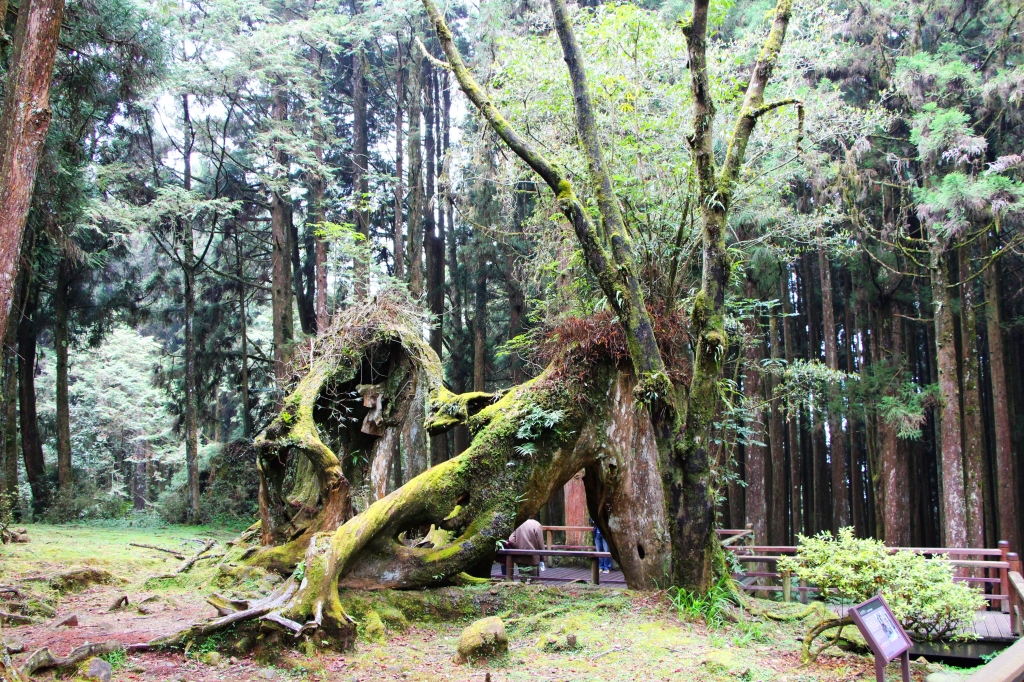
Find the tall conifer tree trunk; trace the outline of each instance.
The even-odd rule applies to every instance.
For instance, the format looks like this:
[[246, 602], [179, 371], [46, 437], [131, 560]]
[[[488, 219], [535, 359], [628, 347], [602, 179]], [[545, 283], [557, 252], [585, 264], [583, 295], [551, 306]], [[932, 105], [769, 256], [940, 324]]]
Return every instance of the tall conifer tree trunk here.
[[[908, 483], [910, 479], [906, 452], [901, 451], [896, 427], [890, 424], [884, 419], [878, 417], [878, 429], [881, 503], [882, 537], [889, 546], [907, 546], [911, 545], [910, 530]], [[885, 393], [894, 397], [903, 376], [902, 332], [900, 318], [895, 317], [895, 311], [892, 300], [887, 298], [883, 303], [878, 317], [880, 325], [879, 334], [879, 346], [884, 358], [897, 372]]]
[[488, 267], [486, 253], [483, 244], [478, 244], [475, 292], [475, 305], [473, 327], [474, 331], [473, 378], [473, 391], [485, 391], [486, 371], [486, 338], [487, 316], [487, 291]]
[[[354, 221], [358, 233], [367, 241], [370, 235], [368, 202], [369, 184], [368, 128], [367, 107], [368, 103], [366, 73], [367, 63], [364, 51], [361, 46], [353, 55], [352, 95], [353, 119], [353, 163], [354, 177], [353, 181], [355, 198]], [[361, 258], [357, 258], [354, 265], [354, 292], [357, 300], [365, 299], [368, 289], [368, 264]]]
[[932, 234], [930, 273], [934, 314], [935, 344], [936, 349], [935, 360], [937, 368], [941, 405], [939, 409], [941, 434], [940, 462], [941, 484], [942, 542], [945, 547], [965, 547], [968, 539], [967, 526], [961, 425], [960, 394], [958, 376], [953, 313], [949, 292], [949, 281], [942, 238], [936, 234]]
[[[769, 539], [772, 544], [787, 544], [787, 511], [786, 464], [784, 448], [785, 427], [781, 401], [776, 395], [776, 389], [781, 381], [773, 375], [769, 378], [770, 412], [771, 487], [769, 496], [770, 518], [770, 528]], [[773, 361], [781, 361], [783, 357], [781, 331], [778, 316], [773, 314], [770, 320], [770, 354]]]
[[405, 237], [403, 231], [403, 211], [404, 199], [403, 176], [403, 107], [405, 94], [404, 73], [404, 67], [402, 55], [402, 42], [399, 35], [397, 39], [396, 72], [396, 109], [395, 128], [396, 145], [395, 149], [396, 167], [396, 184], [394, 200], [394, 235], [393, 242], [394, 264], [394, 277], [400, 281], [405, 279]]
[[0, 117], [0, 338], [4, 338], [11, 312], [19, 258], [38, 165], [52, 114], [49, 103], [49, 95], [64, 6], [63, 0], [23, 0], [20, 4], [5, 88], [5, 97]]
[[27, 273], [25, 268], [19, 268], [14, 289], [14, 303], [12, 307], [12, 316], [5, 335], [2, 339], [3, 381], [3, 420], [2, 442], [0, 442], [0, 456], [3, 466], [0, 476], [3, 480], [5, 493], [16, 496], [18, 489], [18, 409], [18, 387], [19, 383], [18, 364], [18, 335], [25, 299]]
[[[764, 400], [761, 369], [762, 347], [758, 318], [755, 313], [746, 323], [749, 343], [744, 349], [745, 367], [743, 386], [744, 397], [750, 411], [750, 418], [747, 423], [748, 433], [744, 447], [745, 459], [745, 522], [753, 527], [755, 540], [758, 544], [771, 542], [768, 535], [767, 471], [766, 440], [764, 427], [765, 417], [763, 408]], [[746, 284], [745, 298], [756, 299], [758, 295], [756, 284], [748, 277]]]
[[[283, 390], [289, 379], [288, 362], [288, 344], [293, 340], [292, 286], [290, 230], [290, 204], [282, 194], [282, 187], [277, 186], [271, 190], [271, 228], [272, 250], [271, 294], [273, 322], [274, 372], [279, 391]], [[282, 126], [287, 119], [288, 109], [287, 94], [280, 82], [273, 92], [271, 116], [276, 125]], [[287, 184], [287, 176], [289, 165], [289, 156], [279, 141], [274, 147], [275, 179], [277, 183]]]
[[[832, 515], [832, 529], [834, 533], [851, 523], [849, 488], [847, 469], [847, 453], [845, 437], [842, 427], [841, 400], [839, 389], [831, 390], [827, 424], [829, 435], [829, 447], [831, 459]], [[826, 365], [832, 370], [839, 370], [837, 334], [833, 301], [833, 288], [830, 263], [823, 247], [818, 248], [818, 258], [822, 297], [822, 323], [825, 345]]]
[[[1011, 437], [1011, 425], [1008, 399], [1006, 357], [1001, 324], [1000, 299], [1000, 259], [989, 263], [983, 275], [985, 302], [986, 332], [988, 343], [988, 354], [992, 389], [996, 463], [996, 502], [999, 538], [1009, 540], [1012, 548], [1020, 543], [1019, 507], [1016, 489], [1017, 475]], [[997, 246], [995, 238], [986, 232], [984, 245], [986, 256], [990, 256]]]
[[69, 313], [68, 296], [73, 267], [68, 256], [63, 255], [58, 265], [58, 273], [53, 296], [54, 306], [54, 340], [56, 360], [56, 385], [55, 390], [56, 426], [56, 441], [59, 489], [64, 493], [69, 493], [72, 485], [72, 462], [68, 387], [68, 373]]
[[241, 358], [240, 363], [239, 389], [241, 394], [242, 410], [243, 436], [251, 439], [253, 428], [248, 356], [248, 331], [246, 297], [245, 285], [243, 276], [244, 272], [243, 266], [241, 240], [237, 230], [234, 235], [235, 243], [237, 290], [239, 305], [239, 337]]
[[32, 493], [32, 508], [35, 515], [41, 514], [49, 505], [51, 496], [45, 473], [45, 464], [37, 415], [35, 382], [38, 332], [36, 318], [39, 300], [39, 284], [30, 275], [27, 284], [27, 291], [18, 332], [19, 415], [22, 452], [26, 474]]
[[[795, 542], [796, 535], [804, 532], [803, 522], [804, 510], [802, 491], [802, 479], [801, 454], [799, 444], [799, 415], [789, 415], [787, 425], [790, 484], [790, 530], [787, 542]], [[793, 313], [789, 283], [789, 265], [783, 264], [780, 277], [780, 296], [782, 301], [784, 345], [785, 358], [787, 366], [792, 366], [796, 356], [793, 319]]]
[[[314, 288], [313, 315], [315, 332], [322, 335], [329, 325], [327, 301], [327, 293], [328, 277], [327, 268], [328, 242], [314, 233], [312, 237], [315, 241], [313, 270], [314, 278]], [[325, 221], [324, 206], [324, 198], [326, 190], [326, 182], [319, 169], [310, 177], [309, 224], [307, 231], [319, 229], [315, 227]], [[321, 145], [317, 143], [314, 153], [318, 163], [323, 163], [323, 150]]]
[[410, 291], [414, 298], [422, 296], [424, 288], [423, 255], [423, 179], [422, 156], [422, 96], [423, 84], [422, 59], [417, 55], [412, 55], [409, 61], [409, 88], [408, 93], [409, 113], [408, 153], [409, 169], [408, 246], [408, 275]]
[[[198, 460], [197, 352], [194, 326], [196, 293], [196, 273], [197, 267], [194, 249], [193, 227], [190, 218], [178, 216], [177, 225], [182, 245], [182, 265], [184, 284], [184, 332], [185, 350], [184, 356], [185, 410], [185, 443], [190, 521], [198, 522], [200, 499], [199, 467]], [[184, 161], [183, 184], [186, 193], [192, 190], [191, 156], [194, 142], [188, 94], [182, 96], [184, 143], [183, 157]]]
[[964, 466], [967, 536], [967, 542], [970, 547], [985, 547], [984, 488], [985, 459], [980, 384], [980, 371], [977, 347], [977, 334], [973, 272], [970, 263], [970, 245], [961, 246], [958, 254], [959, 266], [961, 322], [961, 340]]

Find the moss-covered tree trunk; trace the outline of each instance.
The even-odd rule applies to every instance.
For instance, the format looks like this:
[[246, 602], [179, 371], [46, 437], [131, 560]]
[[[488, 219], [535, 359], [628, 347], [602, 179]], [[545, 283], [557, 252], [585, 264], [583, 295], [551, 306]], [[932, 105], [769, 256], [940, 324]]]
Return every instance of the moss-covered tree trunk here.
[[500, 114], [464, 64], [443, 15], [432, 0], [422, 0], [447, 58], [447, 64], [466, 95], [502, 140], [544, 180], [554, 194], [561, 212], [572, 226], [587, 265], [619, 319], [637, 380], [636, 393], [650, 412], [660, 455], [660, 469], [673, 549], [670, 574], [675, 585], [702, 590], [709, 586], [720, 554], [713, 529], [715, 495], [709, 451], [721, 364], [728, 342], [725, 331], [724, 304], [730, 265], [725, 239], [730, 198], [744, 160], [746, 145], [759, 117], [794, 100], [764, 103], [764, 92], [782, 46], [792, 6], [791, 0], [778, 0], [771, 30], [759, 58], [754, 64], [741, 113], [735, 124], [723, 166], [718, 169], [713, 148], [714, 103], [711, 98], [706, 55], [708, 0], [695, 0], [690, 22], [684, 28], [689, 47], [689, 63], [694, 99], [694, 129], [688, 140], [695, 165], [702, 224], [703, 280], [691, 313], [694, 366], [690, 386], [675, 386], [667, 375], [633, 256], [630, 236], [625, 227], [602, 149], [583, 61], [564, 0], [550, 2], [573, 93], [577, 133], [588, 164], [589, 183], [601, 220], [594, 224], [567, 175], [522, 137]]
[[[566, 353], [555, 358], [541, 375], [514, 388], [499, 398], [480, 392], [456, 395], [441, 387], [439, 359], [419, 335], [422, 320], [390, 304], [377, 302], [344, 312], [329, 335], [321, 338], [316, 358], [277, 418], [257, 439], [263, 547], [249, 561], [293, 575], [273, 594], [240, 610], [196, 625], [171, 639], [197, 637], [243, 620], [262, 619], [301, 636], [317, 631], [316, 641], [347, 647], [355, 634], [338, 597], [338, 589], [410, 589], [473, 581], [470, 572], [489, 574], [496, 546], [526, 519], [534, 516], [575, 473], [585, 468], [590, 511], [605, 532], [631, 588], [651, 588], [668, 583], [672, 544], [660, 482], [658, 445], [651, 416], [635, 397], [637, 382], [631, 368], [615, 358], [595, 359]], [[425, 429], [435, 435], [464, 424], [474, 437], [467, 451], [428, 470], [351, 517], [351, 487], [344, 471], [373, 480], [378, 464], [415, 414], [417, 396], [427, 398]], [[358, 452], [377, 452], [362, 473], [350, 463]]]

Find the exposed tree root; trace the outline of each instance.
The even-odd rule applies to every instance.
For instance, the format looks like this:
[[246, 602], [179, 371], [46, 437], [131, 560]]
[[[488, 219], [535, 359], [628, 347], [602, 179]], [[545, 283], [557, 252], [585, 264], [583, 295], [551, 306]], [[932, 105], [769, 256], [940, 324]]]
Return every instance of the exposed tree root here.
[[[814, 662], [825, 649], [836, 644], [841, 636], [842, 628], [853, 623], [852, 617], [846, 616], [839, 618], [831, 618], [823, 621], [812, 627], [803, 640], [801, 655], [802, 661], [805, 665]], [[814, 640], [828, 630], [838, 628], [836, 635], [816, 649], [812, 647]]]
[[41, 670], [56, 668], [63, 668], [75, 665], [89, 658], [103, 654], [113, 652], [123, 648], [119, 641], [110, 641], [92, 644], [85, 644], [74, 649], [65, 657], [58, 657], [53, 655], [48, 648], [39, 649], [31, 655], [20, 669], [19, 673], [24, 679]]

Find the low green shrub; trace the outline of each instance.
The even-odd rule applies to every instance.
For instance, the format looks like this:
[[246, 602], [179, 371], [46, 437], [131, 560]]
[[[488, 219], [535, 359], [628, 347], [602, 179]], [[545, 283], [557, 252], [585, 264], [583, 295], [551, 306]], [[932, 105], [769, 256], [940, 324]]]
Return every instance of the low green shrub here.
[[712, 584], [708, 592], [703, 594], [696, 591], [691, 591], [676, 587], [669, 588], [667, 592], [668, 599], [676, 609], [680, 618], [687, 620], [702, 620], [710, 626], [715, 627], [721, 625], [724, 620], [727, 606], [734, 602], [734, 593], [731, 587], [729, 576], [721, 576], [716, 582]]
[[954, 567], [941, 557], [928, 558], [914, 552], [902, 551], [894, 553], [879, 540], [855, 538], [853, 528], [841, 528], [836, 538], [826, 531], [812, 537], [799, 536], [799, 545], [796, 557], [780, 559], [778, 568], [822, 589], [823, 593], [848, 603], [859, 603], [880, 593], [912, 638], [923, 641], [956, 638], [970, 638], [975, 635], [966, 626], [972, 623], [977, 610], [984, 608], [985, 600], [980, 592], [966, 583], [954, 581]]

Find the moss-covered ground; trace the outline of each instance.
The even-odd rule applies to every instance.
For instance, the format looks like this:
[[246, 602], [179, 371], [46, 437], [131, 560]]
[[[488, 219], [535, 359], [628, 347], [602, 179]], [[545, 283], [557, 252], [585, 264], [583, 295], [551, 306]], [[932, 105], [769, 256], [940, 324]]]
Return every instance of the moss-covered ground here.
[[[776, 623], [733, 608], [724, 623], [714, 627], [681, 618], [664, 593], [643, 593], [578, 584], [553, 586], [498, 584], [417, 592], [343, 592], [345, 608], [359, 622], [360, 638], [355, 649], [348, 652], [265, 650], [256, 655], [233, 650], [231, 635], [214, 638], [189, 650], [112, 656], [115, 680], [177, 681], [248, 680], [483, 680], [489, 672], [491, 681], [640, 680], [839, 682], [874, 679], [872, 660], [865, 655], [833, 649], [809, 667], [800, 666], [798, 637], [808, 628], [806, 622]], [[216, 538], [221, 544], [209, 553], [221, 554], [231, 534], [203, 528], [164, 527], [151, 529], [29, 525], [30, 544], [0, 546], [0, 585], [25, 585], [44, 605], [26, 606], [37, 623], [2, 629], [5, 640], [30, 652], [45, 645], [61, 656], [78, 644], [113, 639], [129, 644], [170, 632], [213, 611], [203, 600], [214, 591], [234, 597], [252, 597], [269, 591], [277, 581], [259, 569], [225, 576], [220, 556], [201, 562], [183, 576], [155, 581], [153, 576], [170, 572], [181, 562], [170, 555], [128, 545], [133, 542], [172, 548], [190, 555], [201, 546], [195, 539]], [[459, 634], [467, 624], [484, 615], [503, 617], [509, 638], [509, 652], [503, 658], [475, 665], [459, 664], [454, 657]], [[113, 582], [57, 592], [40, 579], [80, 567], [94, 567], [114, 574]], [[940, 666], [914, 664], [914, 680], [920, 680]], [[79, 616], [78, 627], [53, 627], [56, 622], [72, 613]], [[121, 595], [129, 597], [129, 607], [111, 612], [108, 607]], [[756, 602], [757, 609], [778, 609], [772, 602]], [[890, 679], [898, 680], [898, 669], [890, 665]]]

